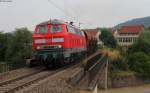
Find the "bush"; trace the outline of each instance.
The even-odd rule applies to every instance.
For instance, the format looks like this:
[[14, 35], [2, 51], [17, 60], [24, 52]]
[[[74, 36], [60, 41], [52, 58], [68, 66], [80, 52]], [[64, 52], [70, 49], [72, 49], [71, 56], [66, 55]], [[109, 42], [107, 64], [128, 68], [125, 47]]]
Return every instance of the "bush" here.
[[138, 52], [136, 51], [140, 52], [141, 51], [145, 53], [150, 56], [150, 30], [149, 29], [145, 29], [140, 35], [136, 43], [134, 43], [132, 47], [128, 50], [129, 53]]
[[6, 48], [6, 43], [7, 39], [6, 41], [6, 35], [4, 33], [0, 32], [0, 61], [4, 61], [5, 59], [5, 55], [6, 53], [5, 54]]
[[129, 55], [128, 60], [129, 67], [131, 70], [136, 72], [140, 74], [138, 75], [141, 75], [145, 77], [150, 77], [150, 57], [144, 53], [142, 52], [136, 52], [134, 53]]
[[124, 78], [129, 77], [130, 78], [136, 76], [136, 73], [132, 71], [113, 71], [110, 75], [111, 78]]
[[[11, 32], [7, 33], [4, 33], [0, 32], [0, 63], [4, 64], [6, 65], [1, 65], [1, 67], [0, 68], [3, 68], [1, 69], [0, 69], [2, 73], [4, 71], [5, 71], [19, 68], [25, 66], [25, 60], [23, 59], [28, 58], [32, 55], [32, 49], [31, 45], [32, 39], [31, 35], [32, 35], [31, 31], [30, 31], [26, 28], [19, 28], [14, 31], [10, 33]], [[4, 68], [10, 68], [6, 70]]]
[[26, 28], [22, 28], [18, 29], [15, 29], [17, 30], [10, 34], [12, 35], [12, 36], [8, 38], [8, 42], [6, 51], [5, 60], [6, 61], [16, 62], [17, 61], [22, 62], [24, 59], [25, 58], [30, 56], [32, 52], [31, 44], [32, 40], [31, 42], [32, 38], [31, 37], [31, 32]]
[[129, 66], [125, 59], [126, 58], [121, 58], [123, 59], [120, 59], [114, 62], [113, 61], [111, 65], [110, 66], [112, 67], [110, 67], [112, 71], [128, 71], [129, 70]]

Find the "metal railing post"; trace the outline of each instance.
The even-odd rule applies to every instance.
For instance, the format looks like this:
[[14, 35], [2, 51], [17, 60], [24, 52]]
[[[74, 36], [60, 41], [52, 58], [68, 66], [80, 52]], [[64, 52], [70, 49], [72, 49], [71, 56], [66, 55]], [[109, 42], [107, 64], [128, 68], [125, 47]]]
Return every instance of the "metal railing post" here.
[[108, 86], [108, 59], [106, 60], [105, 73], [105, 85], [104, 86], [106, 87], [104, 87], [106, 91], [108, 87], [107, 84]]

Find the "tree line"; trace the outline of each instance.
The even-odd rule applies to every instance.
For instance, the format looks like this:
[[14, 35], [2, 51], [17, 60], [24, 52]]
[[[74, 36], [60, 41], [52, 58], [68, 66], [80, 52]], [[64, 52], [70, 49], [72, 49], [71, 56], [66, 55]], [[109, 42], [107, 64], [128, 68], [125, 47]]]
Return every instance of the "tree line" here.
[[[150, 28], [146, 28], [141, 32], [137, 41], [130, 47], [125, 51], [122, 47], [118, 45], [113, 34], [109, 29], [104, 28], [102, 29], [101, 30], [101, 34], [100, 38], [103, 42], [105, 47], [101, 50], [105, 50], [106, 52], [106, 46], [107, 48], [107, 53], [111, 54], [109, 55], [110, 59], [111, 59], [114, 57], [119, 59], [115, 59], [111, 60], [109, 70], [112, 72], [126, 71], [135, 73], [136, 75], [148, 78], [150, 78]], [[117, 51], [119, 52], [116, 52]]]
[[24, 59], [31, 56], [32, 52], [32, 46], [31, 48], [32, 38], [32, 32], [30, 31], [26, 28], [17, 28], [19, 29], [15, 29], [15, 31], [6, 33], [2, 32], [0, 32], [0, 63], [5, 63], [9, 64], [10, 63], [15, 65], [24, 64], [25, 64], [25, 60]]

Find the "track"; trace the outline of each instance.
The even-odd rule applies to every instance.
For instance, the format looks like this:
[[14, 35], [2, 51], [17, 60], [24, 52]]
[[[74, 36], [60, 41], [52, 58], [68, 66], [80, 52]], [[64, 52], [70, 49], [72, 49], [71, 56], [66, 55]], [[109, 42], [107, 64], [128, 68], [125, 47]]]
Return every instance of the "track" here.
[[45, 72], [41, 72], [37, 74], [33, 75], [30, 76], [22, 79], [10, 82], [7, 84], [0, 87], [0, 93], [11, 93], [26, 86], [31, 84], [37, 81], [45, 78], [55, 73], [55, 71], [50, 72], [48, 71], [43, 71]]
[[66, 68], [70, 69], [68, 68], [73, 68], [79, 66], [79, 64], [73, 65], [75, 64], [71, 64], [71, 65], [66, 66], [62, 68], [55, 70], [51, 70], [47, 71], [49, 70], [41, 71], [39, 72], [34, 74], [28, 75], [25, 76], [18, 79], [15, 79], [7, 81], [7, 83], [1, 83], [0, 88], [0, 93], [13, 93], [18, 90], [21, 89], [25, 88], [25, 87], [37, 82], [44, 79], [57, 73], [63, 71], [68, 69]]
[[10, 82], [24, 78], [34, 74], [36, 74], [44, 70], [45, 69], [41, 67], [38, 67], [34, 68], [24, 68], [18, 69], [8, 72], [0, 74], [0, 78], [1, 82], [0, 80], [0, 86], [2, 86], [9, 83]]
[[[0, 80], [0, 93], [12, 93], [17, 92], [17, 91], [25, 88], [31, 86], [31, 84], [35, 84], [39, 81], [47, 78], [59, 72], [65, 71], [66, 70], [73, 69], [82, 65], [83, 65], [83, 62], [80, 61], [82, 60], [78, 61], [78, 63], [73, 63], [64, 67], [58, 69], [48, 70], [41, 69], [41, 67], [36, 69], [28, 70], [32, 68], [24, 68], [24, 69], [19, 71], [17, 70], [12, 73], [13, 74], [14, 74], [14, 73], [18, 75], [13, 78], [7, 78], [3, 81], [1, 82]], [[0, 77], [5, 77], [2, 75], [0, 75]], [[83, 59], [85, 60], [88, 58]], [[11, 75], [13, 76], [15, 75]], [[24, 72], [26, 73], [23, 73]]]

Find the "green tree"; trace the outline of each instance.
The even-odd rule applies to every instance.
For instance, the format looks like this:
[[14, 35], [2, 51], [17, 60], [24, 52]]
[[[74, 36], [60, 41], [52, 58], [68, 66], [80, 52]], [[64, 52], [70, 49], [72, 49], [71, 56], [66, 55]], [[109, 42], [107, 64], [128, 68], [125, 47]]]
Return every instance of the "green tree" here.
[[150, 29], [146, 28], [140, 35], [137, 42], [129, 49], [129, 53], [140, 51], [139, 52], [141, 51], [149, 55], [150, 57], [150, 51], [149, 53], [150, 49]]
[[103, 42], [105, 46], [107, 46], [111, 48], [116, 48], [117, 44], [117, 42], [114, 37], [112, 33], [112, 32], [105, 28], [103, 28], [102, 30], [101, 28], [101, 33], [100, 38]]
[[[19, 62], [24, 61], [22, 60], [26, 57], [29, 57], [30, 56], [32, 51], [31, 44], [31, 40], [32, 40], [31, 36], [31, 32], [26, 28], [18, 28], [20, 29], [16, 29], [12, 34], [11, 37], [8, 37], [7, 48], [5, 58], [5, 60], [9, 62], [9, 61], [12, 62]], [[9, 33], [8, 36], [10, 36]]]
[[6, 48], [6, 38], [4, 33], [2, 32], [0, 32], [0, 61], [4, 61], [4, 57]]
[[134, 71], [145, 77], [150, 77], [150, 57], [149, 56], [142, 52], [136, 52], [134, 53], [129, 55], [128, 60], [129, 68], [133, 71]]

